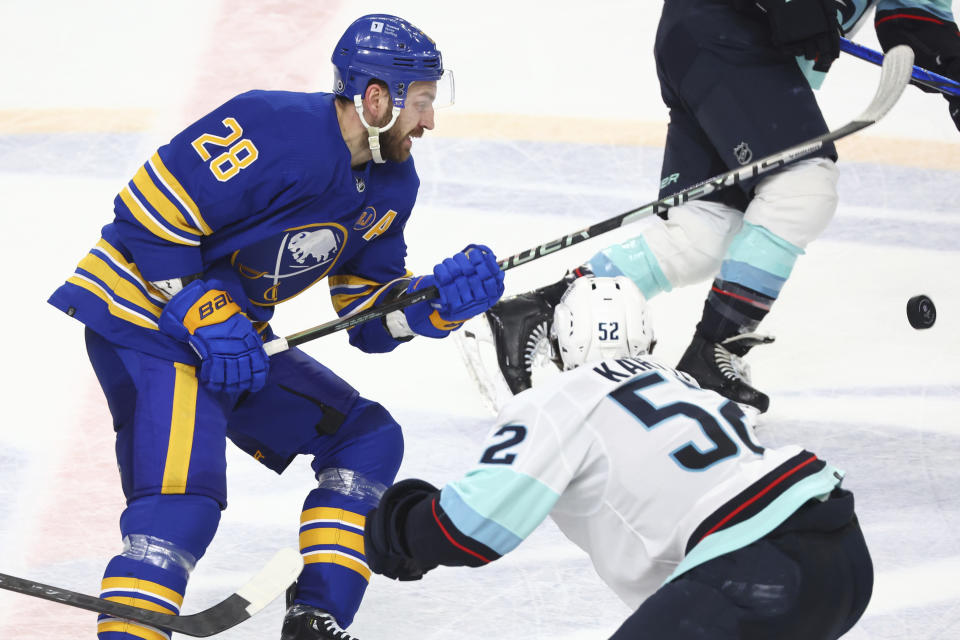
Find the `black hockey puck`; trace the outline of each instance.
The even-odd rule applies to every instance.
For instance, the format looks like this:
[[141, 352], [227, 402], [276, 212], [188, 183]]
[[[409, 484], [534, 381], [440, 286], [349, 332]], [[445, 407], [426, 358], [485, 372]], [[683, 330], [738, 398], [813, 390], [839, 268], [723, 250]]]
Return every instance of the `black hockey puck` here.
[[936, 309], [932, 299], [925, 295], [920, 294], [913, 297], [908, 300], [906, 307], [907, 315], [910, 325], [917, 330], [929, 328], [933, 326], [936, 320]]

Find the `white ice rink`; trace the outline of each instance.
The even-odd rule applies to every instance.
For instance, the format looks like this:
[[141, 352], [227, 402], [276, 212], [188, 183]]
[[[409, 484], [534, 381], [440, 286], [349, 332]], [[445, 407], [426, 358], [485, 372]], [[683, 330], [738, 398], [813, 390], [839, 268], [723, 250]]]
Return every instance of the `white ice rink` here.
[[[113, 197], [154, 148], [223, 100], [246, 89], [329, 90], [329, 52], [346, 25], [361, 14], [378, 11], [401, 13], [436, 39], [457, 79], [457, 106], [439, 113], [437, 129], [414, 143], [423, 188], [408, 230], [409, 266], [420, 273], [470, 242], [484, 242], [504, 257], [647, 202], [655, 198], [666, 117], [653, 70], [652, 43], [660, 2], [602, 0], [553, 3], [317, 0], [110, 2], [0, 0], [0, 256], [13, 271], [5, 286], [0, 485], [0, 571], [95, 595], [106, 560], [120, 548], [117, 524], [122, 504], [108, 412], [83, 350], [82, 327], [45, 303], [110, 221]], [[764, 327], [779, 340], [750, 354], [756, 382], [773, 397], [759, 434], [768, 444], [799, 442], [846, 471], [877, 572], [873, 602], [848, 639], [960, 639], [960, 220], [960, 138], [941, 99], [910, 88], [886, 120], [841, 144], [841, 204], [833, 224], [800, 262]], [[481, 570], [439, 569], [415, 584], [374, 578], [351, 631], [363, 640], [606, 638], [630, 612], [595, 576], [585, 556], [547, 522], [512, 554]], [[405, 428], [407, 449], [400, 477], [416, 475], [442, 485], [472, 464], [489, 419], [451, 341], [417, 340], [387, 355], [364, 355], [337, 333], [304, 348], [389, 409]], [[232, 448], [229, 473], [230, 502], [216, 539], [193, 576], [183, 613], [199, 611], [226, 596], [281, 546], [296, 546], [300, 505], [313, 480], [305, 459], [279, 478]], [[95, 615], [4, 591], [0, 595], [0, 640], [94, 638]], [[858, 114], [872, 95], [879, 71], [867, 62], [841, 58], [821, 92], [823, 111], [833, 127]], [[660, 356], [676, 361], [690, 338], [707, 288], [705, 283], [652, 300]], [[613, 240], [636, 233], [637, 225], [507, 273], [508, 293], [549, 282]], [[286, 335], [335, 317], [323, 284], [280, 308], [273, 326]], [[282, 607], [279, 601], [248, 622], [222, 635], [223, 640], [278, 638]], [[905, 301], [919, 292], [932, 296], [940, 314], [935, 328], [916, 332], [906, 323]], [[869, 25], [855, 39], [877, 48]]]

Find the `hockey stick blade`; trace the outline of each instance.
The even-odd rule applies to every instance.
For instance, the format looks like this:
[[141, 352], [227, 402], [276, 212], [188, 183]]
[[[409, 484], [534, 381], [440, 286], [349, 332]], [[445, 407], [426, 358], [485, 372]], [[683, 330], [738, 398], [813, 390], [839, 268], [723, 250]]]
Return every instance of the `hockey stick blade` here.
[[[800, 144], [706, 180], [668, 196], [499, 261], [500, 268], [505, 271], [569, 247], [643, 218], [665, 212], [669, 209], [783, 167], [821, 149], [825, 143], [838, 140], [870, 126], [887, 114], [900, 98], [911, 76], [914, 54], [909, 47], [901, 45], [889, 50], [883, 61], [880, 80], [875, 95], [865, 110], [855, 119], [843, 126]], [[348, 328], [419, 302], [437, 297], [436, 288], [430, 287], [421, 291], [401, 296], [387, 304], [376, 306], [283, 338], [278, 338], [266, 344], [265, 349], [269, 355], [343, 329]]]
[[245, 584], [227, 598], [214, 606], [194, 614], [179, 616], [132, 606], [0, 573], [0, 588], [82, 609], [132, 621], [160, 629], [165, 629], [195, 637], [209, 637], [231, 628], [253, 616], [280, 595], [296, 580], [303, 566], [302, 557], [296, 549], [285, 548], [276, 553], [266, 565]]
[[[960, 96], [960, 83], [944, 76], [940, 75], [918, 66], [912, 66], [911, 77], [913, 83], [924, 86], [942, 93], [954, 96]], [[883, 64], [884, 54], [844, 38], [840, 38], [840, 50], [860, 59], [879, 65]]]

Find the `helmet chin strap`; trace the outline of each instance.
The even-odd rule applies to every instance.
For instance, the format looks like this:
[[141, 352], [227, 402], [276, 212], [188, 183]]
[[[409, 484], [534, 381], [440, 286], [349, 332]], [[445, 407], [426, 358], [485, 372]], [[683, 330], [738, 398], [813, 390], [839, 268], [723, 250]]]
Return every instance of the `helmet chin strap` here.
[[388, 130], [395, 124], [401, 111], [399, 107], [393, 106], [391, 119], [389, 123], [382, 127], [371, 126], [365, 119], [363, 113], [362, 97], [358, 94], [354, 96], [355, 107], [361, 122], [366, 128], [368, 132], [368, 142], [374, 162], [380, 164], [385, 162], [380, 153], [380, 147], [379, 134]]

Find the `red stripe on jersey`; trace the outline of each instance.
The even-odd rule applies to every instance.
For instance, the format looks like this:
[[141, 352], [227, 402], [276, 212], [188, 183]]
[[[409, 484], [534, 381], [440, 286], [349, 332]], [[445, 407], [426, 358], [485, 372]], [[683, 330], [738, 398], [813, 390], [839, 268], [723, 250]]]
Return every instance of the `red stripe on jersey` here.
[[912, 15], [913, 14], [893, 14], [876, 20], [874, 25], [878, 25], [886, 21], [897, 19], [907, 19], [931, 22], [938, 24], [944, 24], [944, 21], [933, 17]]
[[771, 305], [766, 305], [758, 301], [723, 290], [713, 286], [711, 288], [713, 292], [731, 297], [748, 303], [758, 308], [769, 311]]
[[479, 554], [465, 547], [454, 540], [440, 521], [436, 511], [436, 499], [434, 498], [431, 502], [431, 509], [435, 521], [445, 536], [452, 545], [458, 549], [481, 560], [485, 563], [489, 563], [490, 560]]
[[721, 520], [703, 535], [698, 542], [700, 542], [717, 530], [734, 517], [741, 511], [760, 498], [787, 478], [809, 464], [817, 460], [817, 456], [813, 455], [811, 457], [797, 465], [780, 476], [752, 498], [742, 504]]

